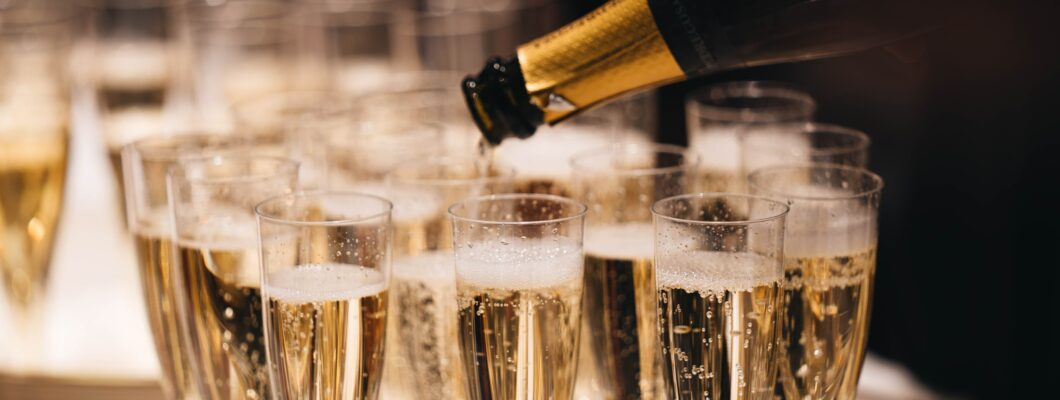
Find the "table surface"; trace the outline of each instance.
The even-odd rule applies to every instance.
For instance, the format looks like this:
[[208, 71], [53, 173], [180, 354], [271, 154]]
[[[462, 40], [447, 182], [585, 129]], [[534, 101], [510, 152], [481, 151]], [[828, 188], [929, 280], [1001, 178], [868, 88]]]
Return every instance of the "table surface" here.
[[[49, 282], [44, 324], [43, 353], [29, 378], [0, 374], [0, 399], [145, 399], [161, 399], [161, 393], [156, 382], [159, 371], [142, 302], [132, 243], [122, 223], [114, 177], [106, 159], [103, 142], [93, 128], [96, 124], [90, 97], [84, 94], [76, 107], [66, 198]], [[905, 368], [869, 354], [859, 387], [859, 399], [930, 399], [935, 397], [915, 380]], [[4, 361], [0, 347], [0, 371]]]

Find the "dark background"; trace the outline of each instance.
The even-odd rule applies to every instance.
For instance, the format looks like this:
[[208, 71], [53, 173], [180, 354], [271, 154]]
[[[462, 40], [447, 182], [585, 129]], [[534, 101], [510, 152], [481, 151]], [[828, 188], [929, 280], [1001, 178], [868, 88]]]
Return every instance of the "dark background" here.
[[[882, 200], [878, 270], [869, 345], [871, 351], [908, 366], [919, 379], [942, 395], [971, 399], [1056, 398], [1049, 383], [1057, 379], [1053, 325], [1058, 312], [1046, 286], [1060, 268], [1056, 186], [1060, 184], [1055, 163], [1060, 125], [1060, 109], [1051, 101], [1058, 97], [1060, 17], [1056, 1], [956, 2], [946, 26], [900, 45], [832, 59], [722, 73], [659, 89], [659, 141], [685, 144], [684, 96], [690, 91], [712, 83], [736, 80], [779, 80], [800, 86], [818, 101], [818, 120], [864, 129], [872, 138], [870, 168], [886, 179]], [[572, 17], [587, 12], [603, 2], [582, 0], [569, 5]]]

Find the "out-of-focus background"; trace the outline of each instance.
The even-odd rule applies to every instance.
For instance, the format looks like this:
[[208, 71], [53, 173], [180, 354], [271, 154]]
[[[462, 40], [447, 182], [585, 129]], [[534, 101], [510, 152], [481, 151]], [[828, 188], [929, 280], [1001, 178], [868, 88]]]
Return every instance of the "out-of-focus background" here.
[[[461, 75], [478, 71], [487, 57], [511, 54], [517, 45], [550, 31], [600, 5], [601, 1], [525, 0], [297, 0], [275, 1], [199, 0], [37, 0], [78, 10], [78, 25], [65, 53], [72, 58], [68, 167], [50, 264], [34, 313], [40, 330], [27, 337], [15, 337], [13, 308], [0, 306], [0, 399], [47, 398], [161, 398], [154, 381], [159, 373], [146, 318], [132, 244], [124, 220], [116, 149], [140, 136], [193, 130], [220, 131], [245, 129], [262, 120], [254, 101], [276, 91], [338, 91], [354, 100], [386, 104], [388, 91], [436, 91], [418, 100], [443, 105], [441, 116], [431, 117], [453, 149], [471, 149], [475, 136], [456, 88]], [[968, 3], [959, 22], [900, 46], [840, 58], [719, 74], [644, 94], [595, 113], [611, 130], [634, 130], [641, 139], [687, 144], [684, 98], [692, 90], [713, 83], [736, 80], [774, 80], [792, 83], [817, 99], [817, 120], [855, 126], [873, 139], [870, 167], [887, 181], [882, 204], [879, 261], [868, 357], [861, 383], [861, 397], [869, 399], [1013, 398], [1012, 310], [1023, 303], [1011, 285], [1019, 271], [1057, 265], [1040, 255], [1056, 244], [1038, 216], [1051, 200], [1047, 149], [1056, 149], [1048, 100], [1057, 88], [1055, 4], [1030, 2]], [[522, 143], [497, 151], [546, 175], [577, 150], [607, 143], [608, 136], [587, 141], [566, 141], [561, 155], [547, 142]], [[16, 112], [34, 112], [29, 108], [0, 107], [0, 121]], [[384, 109], [395, 117], [416, 120], [422, 116]], [[14, 8], [20, 0], [0, 0], [0, 8]], [[417, 151], [422, 142], [402, 147], [400, 154]], [[12, 165], [19, 155], [0, 150]], [[520, 160], [536, 148], [541, 158]], [[563, 138], [562, 126], [549, 135]]]

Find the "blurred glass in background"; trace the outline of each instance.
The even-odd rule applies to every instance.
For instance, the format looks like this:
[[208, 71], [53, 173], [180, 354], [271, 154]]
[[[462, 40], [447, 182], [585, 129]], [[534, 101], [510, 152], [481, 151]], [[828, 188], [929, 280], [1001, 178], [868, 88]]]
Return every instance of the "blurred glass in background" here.
[[61, 207], [64, 198], [69, 147], [71, 101], [69, 59], [74, 39], [83, 29], [83, 16], [78, 9], [56, 7], [45, 2], [0, 9], [0, 369], [19, 374], [35, 373], [42, 367], [43, 323], [45, 291]]
[[765, 135], [777, 141], [779, 147], [797, 138], [787, 133], [799, 130], [796, 125], [783, 123], [812, 121], [817, 105], [810, 95], [786, 84], [774, 82], [744, 81], [715, 84], [689, 93], [685, 104], [687, 120], [689, 148], [702, 156], [701, 171], [702, 190], [713, 192], [743, 192], [746, 188], [741, 171], [742, 167], [743, 142], [748, 135]]

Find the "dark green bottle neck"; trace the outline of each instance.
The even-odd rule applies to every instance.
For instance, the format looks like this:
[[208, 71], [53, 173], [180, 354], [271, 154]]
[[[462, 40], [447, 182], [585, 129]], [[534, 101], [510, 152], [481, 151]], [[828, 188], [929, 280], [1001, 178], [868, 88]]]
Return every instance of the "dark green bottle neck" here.
[[517, 57], [513, 57], [506, 60], [496, 58], [489, 60], [483, 70], [476, 76], [469, 76], [464, 79], [461, 86], [470, 111], [475, 122], [486, 140], [492, 145], [496, 145], [506, 138], [512, 136], [519, 138], [525, 138], [533, 135], [537, 127], [543, 123], [543, 112], [531, 102]]

